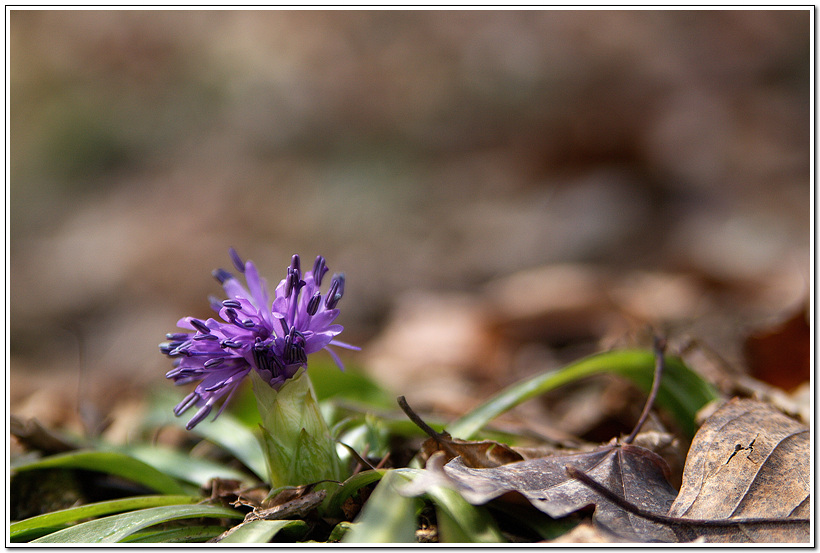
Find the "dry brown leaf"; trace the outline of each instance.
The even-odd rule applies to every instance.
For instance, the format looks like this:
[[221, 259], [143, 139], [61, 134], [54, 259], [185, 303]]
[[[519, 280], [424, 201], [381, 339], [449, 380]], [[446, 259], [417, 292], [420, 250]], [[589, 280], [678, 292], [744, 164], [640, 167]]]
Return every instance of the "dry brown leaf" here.
[[[733, 399], [707, 420], [694, 438], [685, 466], [682, 489], [669, 511], [669, 516], [687, 519], [715, 520], [759, 518], [808, 518], [810, 511], [810, 450], [809, 429], [768, 405], [754, 400]], [[732, 527], [697, 529], [698, 534], [709, 541], [756, 542], [804, 542], [809, 540], [809, 524], [740, 525]]]
[[786, 390], [791, 391], [810, 378], [810, 340], [811, 332], [808, 320], [809, 316], [806, 306], [779, 325], [757, 331], [747, 337], [744, 346], [744, 351], [750, 374], [759, 380]]
[[667, 526], [650, 521], [628, 512], [597, 493], [582, 483], [568, 476], [564, 468], [569, 465], [587, 473], [624, 499], [649, 511], [666, 512], [674, 499], [676, 492], [667, 481], [666, 475], [668, 468], [662, 458], [647, 450], [633, 445], [611, 444], [586, 453], [550, 457], [513, 463], [494, 468], [476, 469], [469, 467], [458, 457], [443, 465], [444, 456], [439, 452], [428, 461], [426, 478], [419, 478], [405, 490], [408, 494], [421, 494], [430, 486], [445, 484], [455, 488], [469, 503], [482, 504], [500, 497], [509, 492], [517, 492], [527, 498], [532, 505], [553, 518], [561, 518], [591, 505], [597, 506], [593, 520], [601, 529], [625, 541], [676, 541], [675, 533]]
[[60, 453], [79, 449], [79, 445], [71, 442], [64, 436], [43, 426], [37, 419], [24, 419], [12, 414], [9, 419], [10, 423], [10, 431], [11, 435], [17, 438], [27, 449], [41, 452], [45, 454]]
[[470, 441], [454, 438], [447, 432], [438, 432], [425, 423], [421, 418], [408, 404], [404, 396], [400, 396], [397, 401], [404, 412], [417, 426], [430, 436], [424, 443], [420, 452], [422, 458], [426, 463], [436, 452], [447, 461], [459, 456], [467, 466], [473, 468], [490, 468], [505, 464], [524, 460], [523, 456], [506, 445], [492, 441]]
[[439, 451], [445, 454], [447, 461], [459, 456], [465, 465], [471, 468], [491, 468], [506, 464], [525, 460], [523, 456], [506, 445], [493, 441], [468, 441], [451, 437], [449, 433], [444, 432], [435, 437], [428, 438], [424, 443], [421, 450], [422, 458], [426, 461], [435, 453]]

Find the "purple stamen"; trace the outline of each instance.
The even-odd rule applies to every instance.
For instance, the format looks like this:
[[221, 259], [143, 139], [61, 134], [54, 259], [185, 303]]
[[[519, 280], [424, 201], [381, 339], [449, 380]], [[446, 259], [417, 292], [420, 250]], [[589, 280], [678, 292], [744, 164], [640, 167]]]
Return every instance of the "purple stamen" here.
[[280, 318], [279, 321], [281, 326], [283, 330], [283, 336], [285, 336], [289, 334], [290, 330], [289, 326], [284, 318]]
[[200, 422], [206, 418], [210, 412], [212, 407], [208, 404], [204, 405], [186, 425], [186, 429], [190, 430], [196, 426]]
[[307, 313], [311, 316], [315, 315], [318, 309], [321, 299], [321, 294], [317, 290], [314, 294], [309, 301], [306, 309]]
[[238, 321], [238, 314], [235, 309], [231, 308], [227, 308], [225, 311], [225, 315], [228, 319], [229, 322], [238, 326], [242, 326]]
[[342, 297], [344, 291], [345, 277], [343, 273], [333, 276], [328, 294], [325, 301], [325, 305], [327, 309], [334, 309]]
[[191, 319], [191, 323], [194, 328], [203, 334], [210, 334], [211, 330], [207, 327], [205, 323], [197, 319]]
[[232, 349], [241, 348], [242, 344], [233, 340], [227, 339], [220, 341], [220, 346], [223, 348], [234, 348]]
[[312, 272], [315, 284], [320, 287], [324, 274], [328, 272], [329, 268], [327, 267], [325, 258], [319, 254], [314, 262], [314, 266]]
[[173, 412], [177, 416], [179, 416], [196, 403], [199, 398], [198, 394], [196, 392], [192, 392], [185, 397], [182, 402], [181, 402], [175, 407]]
[[227, 281], [234, 278], [232, 274], [225, 270], [220, 268], [213, 271], [212, 274], [219, 282], [220, 284], [224, 284]]
[[245, 264], [235, 249], [232, 246], [229, 250], [229, 254], [234, 265], [240, 273], [245, 273]]

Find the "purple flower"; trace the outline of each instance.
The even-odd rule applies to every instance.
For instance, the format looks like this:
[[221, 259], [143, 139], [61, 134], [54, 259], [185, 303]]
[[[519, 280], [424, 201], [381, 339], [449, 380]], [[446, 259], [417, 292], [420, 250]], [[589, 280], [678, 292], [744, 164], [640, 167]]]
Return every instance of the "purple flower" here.
[[272, 302], [265, 279], [261, 278], [252, 262], [244, 263], [232, 247], [230, 254], [236, 268], [245, 275], [247, 289], [230, 273], [220, 268], [212, 273], [221, 284], [228, 298], [222, 301], [211, 296], [211, 306], [219, 315], [222, 321], [211, 318], [205, 321], [191, 317], [183, 317], [176, 325], [193, 332], [172, 333], [165, 335], [168, 341], [160, 344], [160, 351], [174, 360], [175, 368], [165, 375], [179, 385], [198, 381], [197, 387], [176, 406], [174, 413], [179, 416], [193, 406], [199, 406], [198, 411], [186, 425], [189, 430], [207, 417], [216, 403], [225, 398], [215, 417], [220, 414], [245, 377], [253, 370], [277, 390], [302, 367], [307, 365], [307, 355], [323, 349], [329, 352], [339, 367], [343, 369], [340, 359], [328, 346], [336, 346], [356, 350], [361, 349], [334, 339], [344, 328], [333, 323], [339, 312], [337, 305], [344, 292], [344, 274], [334, 275], [330, 281], [328, 292], [322, 296], [319, 288], [328, 269], [324, 257], [318, 255], [311, 271], [301, 274], [299, 255], [294, 255], [286, 277], [277, 285]]

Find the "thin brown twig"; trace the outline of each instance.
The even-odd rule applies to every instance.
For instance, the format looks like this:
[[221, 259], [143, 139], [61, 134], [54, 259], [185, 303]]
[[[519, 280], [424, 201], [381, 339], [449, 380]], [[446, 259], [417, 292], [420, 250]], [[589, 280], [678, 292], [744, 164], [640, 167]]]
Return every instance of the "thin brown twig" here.
[[578, 468], [569, 465], [564, 468], [569, 476], [578, 480], [622, 509], [642, 518], [658, 523], [670, 526], [695, 527], [732, 527], [745, 524], [755, 525], [760, 524], [803, 524], [808, 523], [809, 519], [793, 518], [755, 518], [733, 519], [693, 519], [673, 517], [644, 510], [615, 493]]
[[445, 439], [445, 436], [431, 428], [427, 423], [423, 421], [420, 417], [408, 404], [404, 396], [398, 396], [397, 401], [400, 407], [408, 417], [415, 424], [428, 435], [438, 441]]
[[665, 365], [665, 359], [666, 339], [661, 337], [655, 336], [653, 343], [653, 348], [656, 360], [652, 387], [639, 419], [629, 436], [622, 442], [628, 445], [632, 443], [647, 419], [656, 399], [662, 378]]

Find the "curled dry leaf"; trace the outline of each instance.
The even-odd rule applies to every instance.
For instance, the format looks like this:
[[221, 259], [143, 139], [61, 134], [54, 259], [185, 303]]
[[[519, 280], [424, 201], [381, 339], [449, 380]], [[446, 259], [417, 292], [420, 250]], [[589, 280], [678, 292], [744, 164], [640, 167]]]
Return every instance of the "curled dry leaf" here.
[[424, 460], [428, 459], [436, 452], [441, 451], [446, 455], [448, 460], [459, 456], [465, 465], [472, 468], [489, 468], [524, 460], [523, 456], [508, 446], [498, 442], [486, 440], [482, 441], [470, 441], [453, 438], [445, 432], [435, 437], [428, 438], [423, 444], [421, 453]]
[[424, 493], [429, 486], [446, 485], [453, 487], [470, 503], [482, 504], [511, 492], [519, 492], [535, 507], [553, 518], [561, 518], [591, 505], [595, 506], [594, 523], [604, 531], [624, 541], [675, 541], [675, 533], [668, 527], [630, 513], [600, 495], [582, 483], [568, 476], [564, 467], [571, 465], [587, 473], [628, 501], [652, 512], [666, 512], [677, 494], [666, 479], [668, 468], [661, 457], [640, 447], [623, 444], [612, 444], [587, 453], [550, 457], [507, 464], [496, 468], [475, 469], [469, 467], [458, 457], [443, 465], [444, 457], [441, 453], [432, 456], [427, 465], [427, 478], [419, 478], [403, 492], [413, 495]]
[[[687, 519], [715, 520], [761, 518], [808, 519], [810, 512], [810, 446], [809, 429], [766, 404], [752, 400], [734, 399], [717, 411], [704, 424], [695, 436], [687, 458], [681, 491], [669, 511], [669, 516]], [[698, 528], [696, 533], [708, 541], [731, 542], [805, 542], [809, 540], [809, 525], [803, 524], [761, 524]]]
[[447, 432], [437, 432], [424, 422], [418, 414], [408, 404], [404, 396], [400, 396], [397, 400], [401, 408], [410, 419], [431, 437], [424, 442], [420, 453], [425, 462], [437, 452], [441, 452], [447, 460], [460, 457], [466, 465], [472, 468], [488, 468], [524, 460], [523, 456], [504, 444], [493, 441], [471, 441], [454, 438]]

